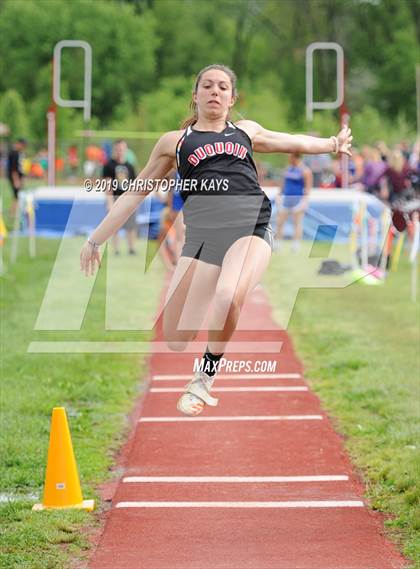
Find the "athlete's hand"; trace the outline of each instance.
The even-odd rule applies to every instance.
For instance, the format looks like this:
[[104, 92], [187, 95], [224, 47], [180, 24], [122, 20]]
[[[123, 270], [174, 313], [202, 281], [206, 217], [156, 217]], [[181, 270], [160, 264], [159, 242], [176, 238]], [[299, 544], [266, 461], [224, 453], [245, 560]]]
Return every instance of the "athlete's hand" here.
[[93, 246], [86, 241], [81, 250], [80, 255], [80, 270], [84, 272], [85, 276], [89, 276], [89, 273], [94, 276], [95, 268], [95, 264], [97, 261], [99, 269], [101, 266], [101, 261], [99, 251], [99, 249]]
[[351, 144], [353, 137], [351, 134], [351, 129], [346, 126], [341, 130], [337, 136], [338, 144], [338, 153], [342, 153], [346, 154], [350, 156], [352, 155], [350, 150], [351, 148]]

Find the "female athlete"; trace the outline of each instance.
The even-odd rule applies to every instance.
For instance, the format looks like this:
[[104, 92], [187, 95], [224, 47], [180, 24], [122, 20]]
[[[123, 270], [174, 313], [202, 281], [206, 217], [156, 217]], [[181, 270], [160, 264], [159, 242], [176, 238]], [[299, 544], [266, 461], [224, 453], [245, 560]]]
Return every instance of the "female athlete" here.
[[[352, 136], [350, 129], [344, 127], [336, 137], [320, 138], [303, 135], [292, 135], [268, 130], [252, 120], [240, 120], [234, 123], [229, 120], [231, 110], [237, 97], [236, 76], [227, 66], [215, 64], [204, 68], [198, 73], [192, 95], [193, 116], [185, 122], [182, 129], [166, 133], [158, 141], [137, 181], [163, 179], [172, 168], [176, 167], [183, 184], [181, 193], [184, 200], [185, 243], [168, 289], [163, 318], [164, 337], [171, 350], [182, 351], [196, 337], [211, 301], [213, 308], [210, 318], [207, 349], [203, 357], [203, 371], [197, 372], [187, 386], [177, 405], [178, 410], [186, 415], [197, 416], [206, 405], [216, 406], [218, 401], [210, 394], [219, 362], [236, 327], [246, 296], [257, 285], [269, 263], [273, 241], [270, 223], [271, 203], [258, 184], [253, 152], [271, 153], [275, 152], [313, 154], [340, 152], [350, 154]], [[141, 191], [125, 191], [83, 246], [80, 255], [80, 268], [87, 275], [94, 274], [96, 262], [100, 266], [99, 247], [118, 230], [146, 196], [149, 190], [143, 186]]]

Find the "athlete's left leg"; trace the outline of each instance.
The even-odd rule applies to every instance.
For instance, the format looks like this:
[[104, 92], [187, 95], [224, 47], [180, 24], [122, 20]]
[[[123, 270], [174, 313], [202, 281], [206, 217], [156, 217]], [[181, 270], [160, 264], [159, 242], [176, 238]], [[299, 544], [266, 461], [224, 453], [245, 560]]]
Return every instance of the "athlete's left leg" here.
[[219, 354], [224, 352], [228, 342], [236, 328], [241, 309], [249, 292], [257, 285], [268, 265], [271, 255], [271, 246], [263, 239], [256, 235], [243, 237], [234, 242], [228, 250], [223, 260], [221, 271], [218, 280], [214, 300], [214, 308], [209, 327], [209, 340], [208, 344], [209, 350], [212, 354]]
[[[213, 313], [209, 321], [208, 347], [203, 359], [214, 363], [216, 367], [225, 350], [226, 345], [235, 329], [239, 318], [240, 311], [247, 295], [257, 284], [268, 265], [271, 254], [271, 247], [265, 240], [257, 236], [247, 236], [239, 239], [232, 244], [225, 255], [218, 280], [214, 297]], [[215, 370], [210, 374], [199, 372], [186, 387], [186, 391], [180, 398], [177, 405], [178, 410], [187, 415], [197, 415], [202, 412], [205, 404], [212, 405], [217, 405], [217, 399], [213, 398], [210, 393], [214, 380]]]

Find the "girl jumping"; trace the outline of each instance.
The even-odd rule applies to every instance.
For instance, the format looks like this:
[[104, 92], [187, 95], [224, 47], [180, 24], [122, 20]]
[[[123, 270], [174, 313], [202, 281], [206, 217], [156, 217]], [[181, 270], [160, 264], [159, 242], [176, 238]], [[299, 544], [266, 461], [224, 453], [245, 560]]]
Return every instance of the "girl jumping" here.
[[[207, 348], [203, 358], [205, 371], [197, 372], [178, 401], [177, 409], [186, 415], [195, 416], [202, 412], [205, 405], [216, 406], [218, 401], [211, 394], [217, 366], [236, 327], [242, 307], [247, 296], [260, 280], [269, 263], [273, 244], [273, 238], [270, 224], [271, 204], [258, 183], [253, 152], [271, 153], [275, 152], [313, 154], [340, 152], [350, 155], [352, 136], [349, 128], [343, 128], [338, 135], [324, 138], [287, 134], [268, 130], [252, 120], [230, 121], [230, 113], [237, 97], [236, 76], [227, 66], [214, 64], [204, 68], [198, 73], [192, 95], [193, 116], [185, 122], [181, 130], [171, 131], [161, 137], [154, 148], [146, 165], [138, 176], [137, 181], [163, 179], [175, 166], [183, 185], [181, 192], [184, 203], [185, 243], [169, 286], [163, 316], [164, 337], [170, 349], [181, 352], [197, 335], [210, 303], [213, 299], [213, 309], [210, 319]], [[87, 275], [94, 274], [96, 262], [100, 266], [100, 246], [119, 229], [147, 195], [148, 190], [125, 191], [83, 246], [80, 255], [80, 268]]]

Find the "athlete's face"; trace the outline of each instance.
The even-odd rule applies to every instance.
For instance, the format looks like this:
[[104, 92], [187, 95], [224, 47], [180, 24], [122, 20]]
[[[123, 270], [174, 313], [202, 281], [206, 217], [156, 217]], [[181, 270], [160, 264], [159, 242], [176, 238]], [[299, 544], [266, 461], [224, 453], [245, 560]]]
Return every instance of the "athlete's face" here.
[[214, 69], [205, 72], [201, 78], [197, 88], [197, 92], [193, 94], [193, 99], [197, 106], [197, 111], [208, 116], [217, 117], [226, 115], [235, 102], [233, 95], [231, 82], [229, 76], [223, 71]]

